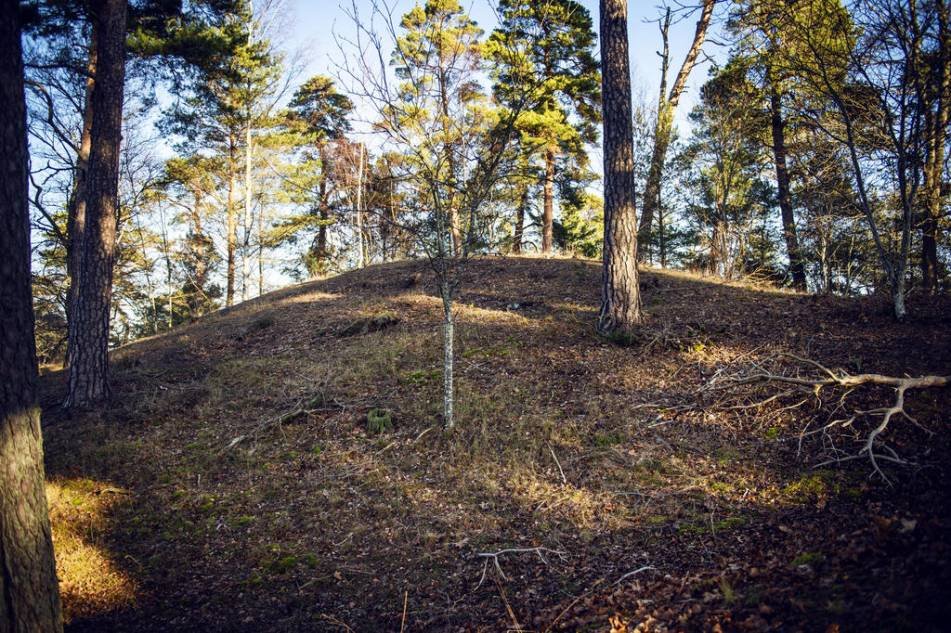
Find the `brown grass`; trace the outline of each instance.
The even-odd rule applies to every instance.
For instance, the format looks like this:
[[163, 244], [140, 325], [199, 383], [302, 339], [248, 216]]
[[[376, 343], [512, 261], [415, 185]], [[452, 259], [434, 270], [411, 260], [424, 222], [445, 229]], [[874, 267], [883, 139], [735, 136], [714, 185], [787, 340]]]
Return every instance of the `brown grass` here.
[[[514, 613], [525, 627], [604, 628], [615, 611], [632, 624], [650, 621], [679, 630], [750, 621], [752, 629], [902, 622], [924, 626], [946, 606], [933, 598], [948, 575], [948, 499], [941, 482], [949, 462], [945, 435], [929, 440], [916, 428], [897, 427], [891, 440], [928, 467], [895, 471], [896, 490], [867, 479], [867, 464], [812, 472], [824, 449], [812, 442], [798, 458], [793, 437], [820, 409], [732, 411], [696, 396], [711, 374], [724, 366], [766, 359], [783, 349], [811, 356], [829, 365], [896, 373], [947, 372], [951, 365], [951, 334], [946, 315], [922, 305], [916, 322], [899, 327], [874, 300], [823, 298], [651, 269], [643, 277], [648, 324], [636, 345], [621, 348], [594, 335], [600, 271], [587, 260], [487, 259], [472, 264], [458, 305], [458, 431], [440, 430], [440, 306], [429, 287], [405, 288], [420, 263], [391, 264], [288, 288], [114, 352], [116, 403], [102, 414], [66, 421], [53, 412], [63, 386], [58, 373], [46, 378], [48, 467], [52, 483], [84, 480], [129, 492], [96, 509], [94, 523], [53, 503], [57, 533], [79, 534], [95, 523], [86, 567], [101, 570], [99, 587], [80, 580], [98, 575], [62, 567], [65, 601], [77, 630], [382, 630], [399, 630], [407, 591], [407, 630], [503, 629]], [[515, 553], [499, 557], [506, 576], [479, 584], [484, 552], [535, 547], [565, 551], [565, 558]], [[921, 393], [912, 406], [922, 422], [936, 429], [951, 402], [946, 393]], [[367, 429], [366, 413], [376, 407], [393, 412], [393, 429], [378, 435]], [[341, 336], [355, 320], [397, 317], [392, 328]], [[822, 552], [805, 576], [789, 569], [801, 553]], [[648, 565], [654, 567], [615, 585], [626, 572]], [[282, 414], [300, 406], [309, 412], [286, 419]], [[73, 551], [57, 536], [60, 559]], [[95, 601], [110, 590], [122, 599]]]

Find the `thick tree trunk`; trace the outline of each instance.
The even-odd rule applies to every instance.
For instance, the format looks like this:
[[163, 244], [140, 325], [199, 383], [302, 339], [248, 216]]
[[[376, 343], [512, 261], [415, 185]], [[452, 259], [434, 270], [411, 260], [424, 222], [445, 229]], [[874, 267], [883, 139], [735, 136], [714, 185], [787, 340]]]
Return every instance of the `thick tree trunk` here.
[[781, 212], [784, 239], [790, 264], [790, 271], [794, 288], [805, 291], [807, 287], [805, 269], [799, 245], [792, 204], [789, 177], [787, 167], [784, 122], [782, 116], [782, 99], [775, 81], [768, 72], [767, 80], [769, 84], [770, 100], [772, 141], [778, 193], [778, 199]]
[[627, 35], [627, 0], [600, 0], [600, 19], [604, 142], [604, 228], [602, 300], [598, 329], [603, 335], [628, 337], [642, 320], [637, 267], [637, 229], [634, 190], [633, 132], [628, 40]]
[[0, 631], [12, 633], [42, 633], [63, 631], [46, 497], [39, 409], [36, 403], [36, 365], [31, 287], [28, 196], [28, 160], [23, 69], [20, 39], [19, 4], [16, 0], [1, 0], [0, 5], [0, 116]]
[[126, 0], [99, 0], [92, 5], [93, 19], [97, 21], [97, 77], [92, 100], [93, 114], [90, 155], [86, 179], [86, 223], [81, 252], [76, 298], [69, 333], [72, 344], [70, 350], [67, 407], [73, 409], [85, 408], [105, 401], [109, 395], [108, 372], [108, 353], [113, 273], [115, 254], [118, 202], [118, 185], [122, 114], [125, 68]]
[[644, 206], [638, 230], [639, 239], [646, 241], [650, 234], [654, 214], [660, 203], [661, 178], [671, 135], [673, 117], [691, 71], [696, 64], [703, 45], [716, 0], [704, 0], [700, 17], [696, 25], [694, 38], [669, 94], [665, 99], [664, 91], [666, 86], [666, 70], [668, 62], [667, 36], [666, 28], [662, 29], [665, 50], [663, 58], [663, 70], [662, 83], [655, 126], [654, 143], [644, 198]]
[[522, 245], [524, 238], [524, 228], [525, 220], [529, 199], [529, 186], [524, 186], [516, 212], [515, 225], [513, 235], [513, 253], [517, 255], [522, 253]]
[[545, 151], [545, 173], [543, 187], [543, 207], [542, 230], [542, 253], [551, 253], [553, 240], [553, 217], [554, 195], [555, 153], [553, 149], [550, 148]]
[[[67, 237], [68, 241], [66, 258], [67, 274], [69, 285], [67, 292], [66, 307], [67, 324], [69, 323], [76, 299], [83, 237], [85, 229], [86, 195], [86, 176], [90, 151], [93, 116], [92, 96], [95, 83], [97, 52], [97, 26], [94, 19], [91, 28], [87, 66], [88, 74], [85, 85], [83, 119], [72, 193], [67, 205]], [[71, 340], [67, 336], [67, 360], [70, 355]]]

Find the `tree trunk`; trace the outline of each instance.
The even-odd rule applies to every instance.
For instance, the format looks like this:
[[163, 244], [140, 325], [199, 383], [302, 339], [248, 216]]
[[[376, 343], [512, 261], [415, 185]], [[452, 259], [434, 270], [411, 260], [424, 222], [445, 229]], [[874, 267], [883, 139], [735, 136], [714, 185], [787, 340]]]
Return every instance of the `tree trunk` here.
[[18, 1], [3, 0], [0, 4], [0, 128], [0, 290], [0, 631], [12, 633], [41, 633], [63, 631], [46, 496], [39, 408], [36, 402], [36, 364], [31, 287], [26, 115]]
[[666, 29], [662, 29], [665, 51], [662, 61], [664, 70], [655, 126], [654, 143], [644, 198], [644, 207], [638, 230], [640, 240], [647, 240], [650, 234], [654, 213], [660, 203], [661, 178], [671, 135], [673, 117], [689, 76], [698, 59], [712, 15], [716, 0], [704, 0], [701, 15], [697, 22], [693, 41], [668, 96], [664, 100], [664, 91], [666, 84], [666, 70], [668, 62]]
[[234, 204], [235, 175], [233, 147], [234, 143], [232, 138], [231, 146], [232, 150], [228, 162], [228, 180], [226, 204], [227, 227], [226, 280], [226, 306], [230, 307], [234, 304], [237, 234], [237, 222]]
[[667, 243], [664, 211], [662, 206], [658, 206], [657, 210], [658, 224], [658, 235], [659, 257], [661, 268], [667, 268]]
[[257, 222], [258, 236], [258, 250], [257, 254], [258, 272], [258, 296], [264, 295], [264, 232], [265, 228], [264, 213], [264, 202], [262, 199], [260, 206]]
[[452, 429], [454, 425], [454, 383], [453, 379], [454, 361], [453, 341], [454, 335], [454, 324], [452, 312], [452, 295], [449, 281], [443, 280], [440, 285], [444, 311], [444, 331], [443, 335], [444, 351], [444, 424], [446, 429]]
[[247, 115], [248, 119], [245, 132], [245, 154], [244, 177], [244, 243], [242, 251], [242, 299], [246, 301], [249, 297], [248, 287], [250, 275], [251, 243], [250, 238], [252, 222], [253, 197], [252, 164], [253, 149], [252, 141], [251, 118], [250, 111]]
[[358, 144], [358, 164], [355, 203], [354, 211], [358, 245], [358, 268], [362, 268], [366, 266], [367, 262], [367, 251], [365, 241], [365, 235], [363, 223], [362, 195], [363, 189], [364, 167], [364, 145]]
[[938, 10], [939, 28], [939, 51], [936, 62], [937, 70], [933, 96], [936, 103], [934, 113], [929, 106], [926, 112], [926, 140], [927, 152], [924, 170], [923, 197], [925, 201], [925, 207], [921, 224], [922, 230], [922, 253], [921, 260], [923, 289], [929, 293], [936, 293], [938, 289], [938, 280], [940, 273], [937, 250], [940, 220], [942, 213], [942, 191], [943, 169], [945, 162], [947, 132], [949, 121], [948, 101], [951, 97], [951, 48], [948, 20], [948, 2], [942, 2]]
[[772, 140], [779, 202], [782, 221], [784, 238], [790, 263], [790, 270], [794, 288], [804, 291], [807, 289], [805, 270], [799, 245], [793, 210], [786, 160], [786, 151], [784, 123], [782, 116], [782, 98], [774, 79], [768, 69], [767, 80], [769, 84]]
[[70, 350], [67, 407], [73, 409], [85, 408], [105, 401], [109, 396], [108, 373], [108, 354], [113, 273], [115, 254], [118, 204], [118, 182], [125, 69], [126, 0], [99, 0], [93, 4], [93, 16], [97, 23], [97, 76], [91, 104], [93, 108], [90, 155], [86, 179], [86, 223], [82, 245], [76, 297], [69, 333], [72, 343]]
[[[94, 19], [91, 28], [87, 66], [88, 74], [85, 85], [83, 119], [72, 193], [67, 205], [67, 237], [68, 241], [66, 258], [67, 274], [69, 281], [66, 302], [66, 316], [68, 325], [75, 305], [83, 237], [85, 229], [86, 196], [85, 191], [86, 174], [91, 145], [92, 119], [93, 114], [92, 97], [95, 81], [97, 53], [97, 26]], [[67, 360], [70, 355], [71, 340], [67, 336]]]
[[627, 0], [600, 0], [600, 19], [604, 142], [604, 229], [602, 299], [598, 328], [603, 335], [628, 337], [642, 320], [637, 267], [637, 230], [634, 188], [633, 131], [628, 40], [627, 35]]
[[543, 200], [544, 198], [542, 225], [542, 252], [546, 254], [550, 253], [552, 249], [553, 237], [554, 178], [555, 166], [555, 153], [553, 149], [548, 148], [545, 154], [545, 171], [543, 191]]
[[524, 237], [524, 229], [525, 219], [529, 198], [529, 186], [524, 186], [516, 212], [516, 216], [513, 237], [513, 253], [517, 255], [522, 253], [521, 249]]

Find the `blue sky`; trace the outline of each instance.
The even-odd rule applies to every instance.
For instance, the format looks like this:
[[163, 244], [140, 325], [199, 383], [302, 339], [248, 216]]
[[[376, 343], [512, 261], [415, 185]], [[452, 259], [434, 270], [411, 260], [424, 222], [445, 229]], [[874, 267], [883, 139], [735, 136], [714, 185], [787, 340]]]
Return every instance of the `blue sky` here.
[[[351, 0], [288, 0], [290, 12], [286, 37], [280, 44], [289, 49], [304, 49], [306, 62], [305, 77], [318, 73], [334, 75], [334, 58], [340, 56], [333, 33], [346, 34], [353, 32], [352, 22], [347, 13], [351, 7]], [[659, 57], [657, 53], [661, 47], [661, 38], [657, 25], [652, 22], [660, 14], [659, 3], [652, 0], [629, 0], [629, 35], [634, 92], [642, 91], [650, 103], [655, 102], [659, 78]], [[675, 74], [691, 42], [698, 14], [672, 26], [670, 34], [671, 58], [671, 74]], [[686, 93], [682, 98], [677, 117], [678, 124], [684, 125], [687, 114], [694, 105], [698, 88], [706, 78], [709, 64], [703, 64], [694, 69]], [[486, 32], [492, 31], [496, 23], [490, 0], [463, 0], [463, 5]], [[415, 0], [384, 0], [387, 4], [395, 7], [394, 13], [399, 16], [415, 4]], [[596, 30], [598, 26], [598, 0], [581, 0], [591, 13]], [[364, 17], [370, 13], [371, 0], [355, 0], [356, 8]], [[708, 41], [705, 51], [717, 57], [717, 47]]]

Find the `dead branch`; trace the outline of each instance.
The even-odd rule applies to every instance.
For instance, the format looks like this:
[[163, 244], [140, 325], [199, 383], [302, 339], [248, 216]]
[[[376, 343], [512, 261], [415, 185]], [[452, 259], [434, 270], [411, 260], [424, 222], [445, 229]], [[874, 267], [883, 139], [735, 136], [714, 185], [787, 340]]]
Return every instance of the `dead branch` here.
[[494, 552], [486, 552], [478, 553], [477, 556], [485, 559], [484, 564], [483, 571], [479, 582], [477, 588], [481, 587], [486, 577], [490, 560], [494, 565], [500, 577], [505, 580], [508, 580], [499, 563], [499, 557], [506, 554], [527, 553], [535, 553], [546, 566], [548, 562], [543, 553], [553, 554], [563, 559], [567, 553], [561, 550], [556, 550], [544, 547], [535, 547], [533, 548], [513, 548], [505, 549]]
[[[751, 404], [727, 407], [728, 411], [754, 409], [791, 394], [798, 389], [811, 391], [821, 406], [821, 390], [827, 388], [845, 389], [834, 411], [845, 409], [845, 400], [855, 389], [869, 385], [890, 387], [895, 390], [895, 399], [891, 405], [864, 410], [854, 410], [843, 418], [835, 419], [816, 429], [808, 430], [808, 425], [800, 435], [800, 445], [803, 437], [819, 433], [826, 434], [833, 428], [850, 428], [860, 418], [878, 418], [878, 422], [864, 439], [862, 449], [854, 455], [838, 456], [819, 465], [851, 460], [864, 456], [868, 457], [875, 472], [885, 481], [889, 481], [879, 466], [879, 460], [902, 464], [909, 463], [899, 457], [895, 451], [880, 441], [880, 437], [886, 430], [893, 419], [901, 417], [929, 433], [905, 410], [905, 394], [911, 390], [948, 387], [951, 382], [951, 376], [929, 375], [913, 377], [898, 377], [874, 373], [850, 374], [842, 370], [833, 370], [814, 360], [787, 353], [782, 355], [810, 368], [819, 375], [781, 374], [764, 369], [760, 364], [754, 364], [755, 370], [751, 374], [726, 376], [720, 371], [708, 382], [705, 391], [724, 390], [759, 383], [778, 383], [792, 385], [793, 388]], [[785, 409], [794, 408], [807, 402], [803, 400]]]

